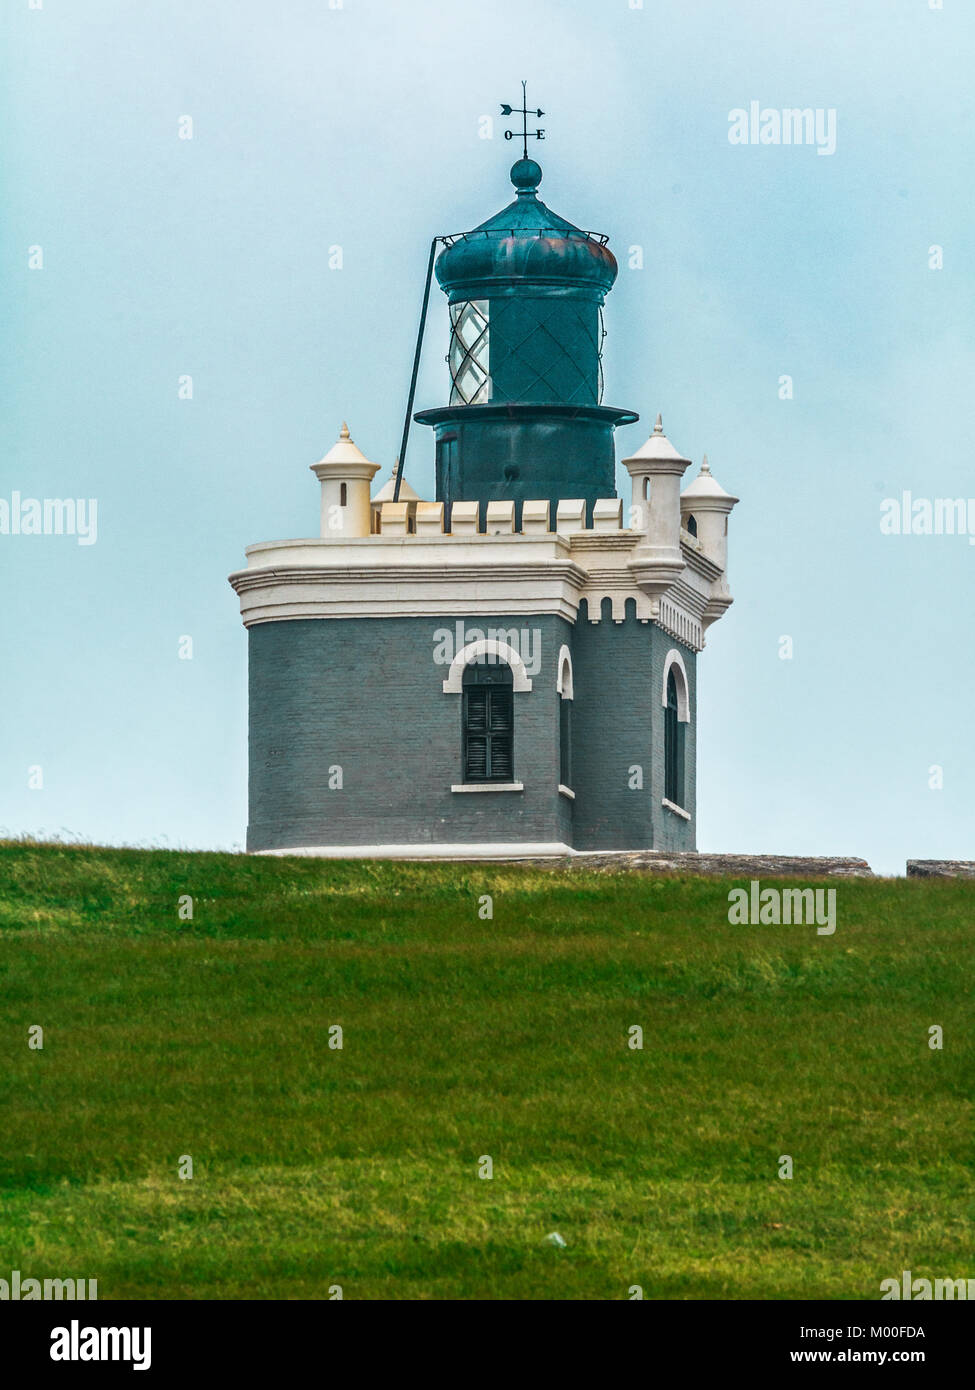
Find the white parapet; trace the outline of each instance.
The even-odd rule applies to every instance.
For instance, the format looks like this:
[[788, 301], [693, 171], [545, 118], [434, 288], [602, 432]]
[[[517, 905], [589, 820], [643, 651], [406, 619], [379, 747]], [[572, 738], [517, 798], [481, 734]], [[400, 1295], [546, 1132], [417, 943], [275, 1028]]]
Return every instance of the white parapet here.
[[367, 488], [378, 467], [363, 457], [344, 426], [337, 444], [313, 468], [322, 485], [322, 537], [261, 543], [247, 548], [247, 568], [231, 575], [245, 625], [310, 618], [385, 617], [488, 617], [550, 614], [574, 622], [583, 604], [590, 624], [604, 620], [608, 601], [613, 622], [623, 622], [631, 611], [639, 622], [653, 622], [697, 651], [703, 646], [705, 629], [733, 602], [726, 582], [727, 517], [736, 500], [717, 486], [706, 467], [681, 498], [680, 479], [688, 463], [665, 438], [659, 416], [654, 433], [639, 452], [624, 462], [634, 482], [634, 504], [626, 526], [620, 498], [595, 498], [589, 520], [584, 499], [493, 499], [482, 508], [477, 500], [424, 501], [400, 478], [400, 500], [394, 502], [398, 473], [369, 501]]
[[622, 499], [600, 499], [595, 502], [593, 510], [593, 530], [599, 532], [613, 532], [622, 530]]
[[492, 500], [487, 503], [487, 511], [486, 530], [488, 534], [509, 534], [514, 532], [515, 510], [514, 502], [510, 500]]
[[423, 537], [433, 535], [438, 536], [443, 533], [444, 505], [442, 501], [433, 502], [427, 501], [421, 501], [416, 504], [415, 521], [417, 537]]
[[549, 534], [549, 524], [550, 504], [548, 500], [533, 499], [524, 501], [522, 512], [522, 530], [524, 534], [532, 535]]
[[[516, 502], [508, 499], [489, 501], [486, 505], [486, 534], [490, 536], [578, 536], [590, 534], [624, 533], [622, 499], [606, 498], [594, 502], [592, 524], [587, 526], [585, 501], [581, 499], [562, 499], [558, 501], [554, 528], [551, 524], [551, 506], [547, 499], [531, 499], [523, 502], [521, 527], [516, 531]], [[481, 505], [478, 501], [460, 500], [452, 504], [450, 532], [444, 532], [445, 503], [441, 502], [384, 501], [380, 505], [380, 531], [372, 538], [416, 536], [417, 540], [444, 535], [466, 539], [479, 535]]]
[[389, 502], [382, 503], [381, 514], [381, 535], [386, 536], [406, 536], [408, 532], [409, 503], [404, 501], [398, 502]]
[[452, 504], [450, 525], [451, 529], [450, 534], [457, 536], [473, 536], [478, 533], [479, 513], [479, 503], [475, 501], [457, 501]]
[[585, 514], [586, 508], [584, 499], [567, 499], [558, 501], [556, 524], [555, 530], [562, 534], [572, 533], [585, 530]]

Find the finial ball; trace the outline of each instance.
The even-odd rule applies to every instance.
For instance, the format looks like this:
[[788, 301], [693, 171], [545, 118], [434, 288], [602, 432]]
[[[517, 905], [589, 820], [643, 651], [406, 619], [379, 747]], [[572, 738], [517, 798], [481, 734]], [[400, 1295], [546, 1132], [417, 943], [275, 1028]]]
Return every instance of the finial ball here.
[[524, 158], [515, 163], [512, 167], [510, 173], [511, 182], [519, 192], [532, 192], [536, 189], [542, 178], [542, 171], [540, 165], [532, 159]]

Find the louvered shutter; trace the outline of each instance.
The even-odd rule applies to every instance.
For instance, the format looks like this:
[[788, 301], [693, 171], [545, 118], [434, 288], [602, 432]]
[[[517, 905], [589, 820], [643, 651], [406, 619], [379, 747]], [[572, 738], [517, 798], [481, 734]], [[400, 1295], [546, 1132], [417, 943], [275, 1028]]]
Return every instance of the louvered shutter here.
[[484, 687], [468, 687], [466, 692], [467, 698], [467, 727], [469, 732], [486, 734], [489, 730], [488, 719], [489, 690]]
[[487, 738], [469, 735], [467, 742], [467, 750], [465, 776], [465, 782], [487, 780]]
[[509, 685], [471, 685], [464, 687], [464, 775], [466, 781], [513, 781], [513, 694]]
[[482, 687], [466, 687], [464, 694], [465, 741], [465, 760], [464, 781], [486, 780], [488, 773], [488, 691]]
[[513, 780], [513, 750], [512, 746], [513, 716], [513, 695], [510, 688], [496, 687], [489, 691], [490, 763], [490, 776], [492, 780]]

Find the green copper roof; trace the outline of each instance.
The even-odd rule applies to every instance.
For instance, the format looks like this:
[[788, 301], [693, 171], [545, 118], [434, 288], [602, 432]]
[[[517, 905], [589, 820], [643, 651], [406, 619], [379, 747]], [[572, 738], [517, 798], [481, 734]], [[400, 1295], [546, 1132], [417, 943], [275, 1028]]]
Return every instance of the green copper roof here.
[[604, 294], [612, 287], [617, 273], [617, 262], [605, 243], [607, 238], [584, 231], [553, 212], [535, 194], [543, 173], [535, 160], [522, 159], [511, 168], [511, 180], [518, 192], [514, 201], [473, 230], [452, 238], [435, 263], [439, 284], [454, 299], [474, 296], [495, 284], [516, 288], [519, 282], [576, 287]]

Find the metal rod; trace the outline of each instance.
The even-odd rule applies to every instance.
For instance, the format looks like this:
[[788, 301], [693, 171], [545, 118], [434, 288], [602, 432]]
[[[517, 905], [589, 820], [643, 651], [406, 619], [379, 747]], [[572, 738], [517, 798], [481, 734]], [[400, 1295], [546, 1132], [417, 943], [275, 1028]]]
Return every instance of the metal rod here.
[[401, 483], [405, 471], [406, 453], [421, 355], [421, 351], [437, 244], [441, 237], [435, 236], [431, 243], [419, 324], [410, 386], [399, 456], [399, 463], [394, 486], [393, 501], [398, 502]]

